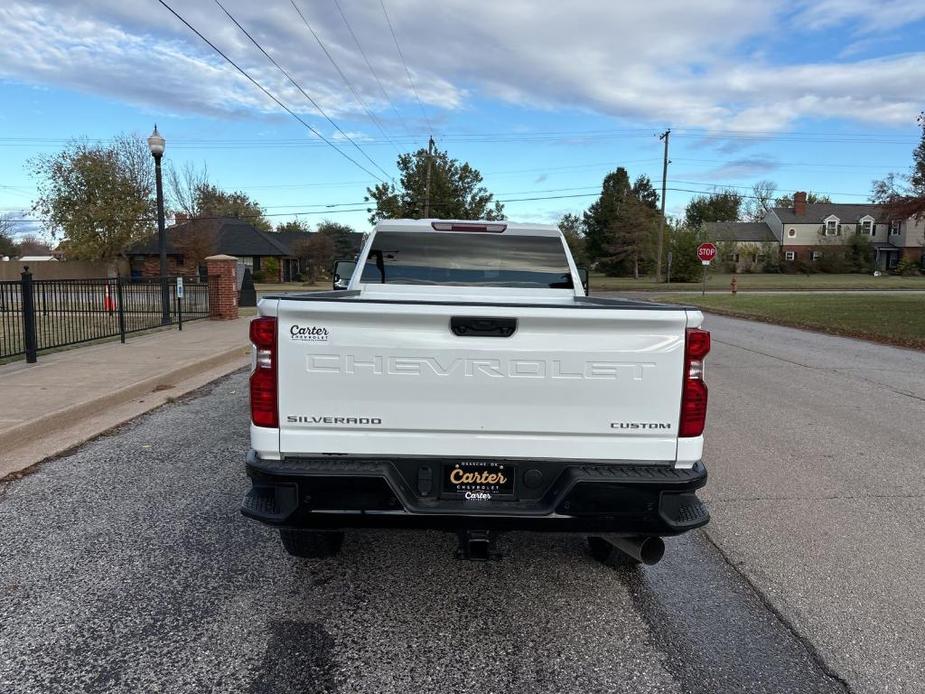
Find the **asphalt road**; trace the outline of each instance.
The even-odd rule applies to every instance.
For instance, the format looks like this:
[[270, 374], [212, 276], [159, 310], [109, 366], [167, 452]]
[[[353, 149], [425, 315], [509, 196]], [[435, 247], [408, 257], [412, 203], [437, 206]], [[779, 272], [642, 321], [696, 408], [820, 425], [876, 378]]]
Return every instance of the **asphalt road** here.
[[919, 424], [925, 399], [925, 355], [740, 321], [710, 317], [715, 340], [708, 373], [712, 400], [708, 463], [712, 476], [706, 492], [715, 518], [707, 530], [669, 541], [666, 559], [656, 567], [626, 569], [601, 565], [588, 556], [579, 537], [512, 534], [502, 539], [506, 558], [488, 565], [455, 561], [453, 537], [437, 533], [350, 532], [339, 559], [308, 563], [285, 555], [274, 532], [239, 516], [238, 505], [247, 485], [241, 458], [247, 446], [245, 374], [236, 374], [0, 487], [0, 693], [29, 692], [507, 692], [766, 692], [921, 691], [923, 682], [923, 515]]
[[241, 459], [246, 446], [245, 376], [238, 373], [189, 399], [162, 408], [2, 489], [0, 513], [0, 692], [27, 692], [452, 692], [734, 692], [746, 684], [751, 692], [840, 692], [843, 686], [823, 670], [810, 646], [795, 636], [701, 534], [669, 542], [669, 558], [653, 569], [629, 570], [599, 564], [589, 557], [580, 538], [509, 535], [502, 540], [507, 559], [485, 565], [454, 560], [454, 538], [440, 533], [350, 533], [339, 559], [307, 563], [285, 555], [274, 532], [239, 516], [238, 503], [247, 486]]
[[855, 692], [925, 692], [925, 398], [925, 353], [753, 322], [706, 316], [714, 339], [706, 373], [712, 396], [705, 456], [712, 477], [704, 493], [714, 517], [707, 534], [800, 635], [814, 644], [825, 663], [846, 680]]

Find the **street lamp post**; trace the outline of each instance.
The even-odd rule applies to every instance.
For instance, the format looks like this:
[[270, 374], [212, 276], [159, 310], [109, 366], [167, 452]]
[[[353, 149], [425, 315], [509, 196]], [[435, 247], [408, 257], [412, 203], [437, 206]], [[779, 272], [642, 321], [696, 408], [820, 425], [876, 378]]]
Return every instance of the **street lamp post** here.
[[169, 288], [167, 280], [168, 272], [166, 248], [165, 218], [161, 166], [161, 161], [165, 148], [165, 139], [160, 135], [155, 124], [154, 130], [147, 140], [151, 152], [155, 162], [155, 175], [158, 231], [159, 259], [160, 263], [159, 267], [162, 301], [162, 325], [170, 324], [170, 303]]

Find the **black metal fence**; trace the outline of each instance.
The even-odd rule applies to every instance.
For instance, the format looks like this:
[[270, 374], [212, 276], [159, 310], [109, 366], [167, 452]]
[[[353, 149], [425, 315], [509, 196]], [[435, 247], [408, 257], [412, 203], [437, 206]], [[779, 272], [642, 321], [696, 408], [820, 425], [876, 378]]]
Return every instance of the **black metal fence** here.
[[[124, 344], [127, 335], [168, 325], [175, 325], [181, 330], [184, 322], [208, 317], [210, 313], [210, 283], [214, 284], [214, 278], [182, 278], [182, 297], [179, 297], [177, 277], [80, 279], [66, 280], [33, 280], [31, 273], [23, 272], [21, 281], [0, 281], [0, 359], [24, 355], [29, 362], [34, 362], [39, 351], [119, 336]], [[164, 296], [168, 307], [164, 312]]]

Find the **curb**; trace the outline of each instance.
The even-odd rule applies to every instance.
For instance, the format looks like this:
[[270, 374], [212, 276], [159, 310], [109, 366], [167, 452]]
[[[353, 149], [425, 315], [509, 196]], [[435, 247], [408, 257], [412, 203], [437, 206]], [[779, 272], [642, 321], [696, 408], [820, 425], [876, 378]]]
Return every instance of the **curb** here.
[[72, 427], [82, 419], [87, 419], [107, 409], [121, 405], [136, 398], [153, 392], [158, 386], [166, 384], [172, 385], [201, 373], [243, 358], [246, 352], [246, 345], [236, 347], [158, 375], [139, 381], [114, 392], [59, 409], [30, 422], [18, 425], [0, 433], [0, 449], [10, 450], [24, 446], [31, 439]]

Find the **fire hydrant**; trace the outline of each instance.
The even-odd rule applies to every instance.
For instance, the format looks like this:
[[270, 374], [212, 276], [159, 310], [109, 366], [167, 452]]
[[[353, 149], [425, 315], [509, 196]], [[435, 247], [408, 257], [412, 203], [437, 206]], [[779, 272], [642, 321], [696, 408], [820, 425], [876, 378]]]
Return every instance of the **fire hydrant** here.
[[736, 276], [733, 276], [733, 277], [730, 284], [731, 293], [736, 296], [737, 290], [737, 280]]

